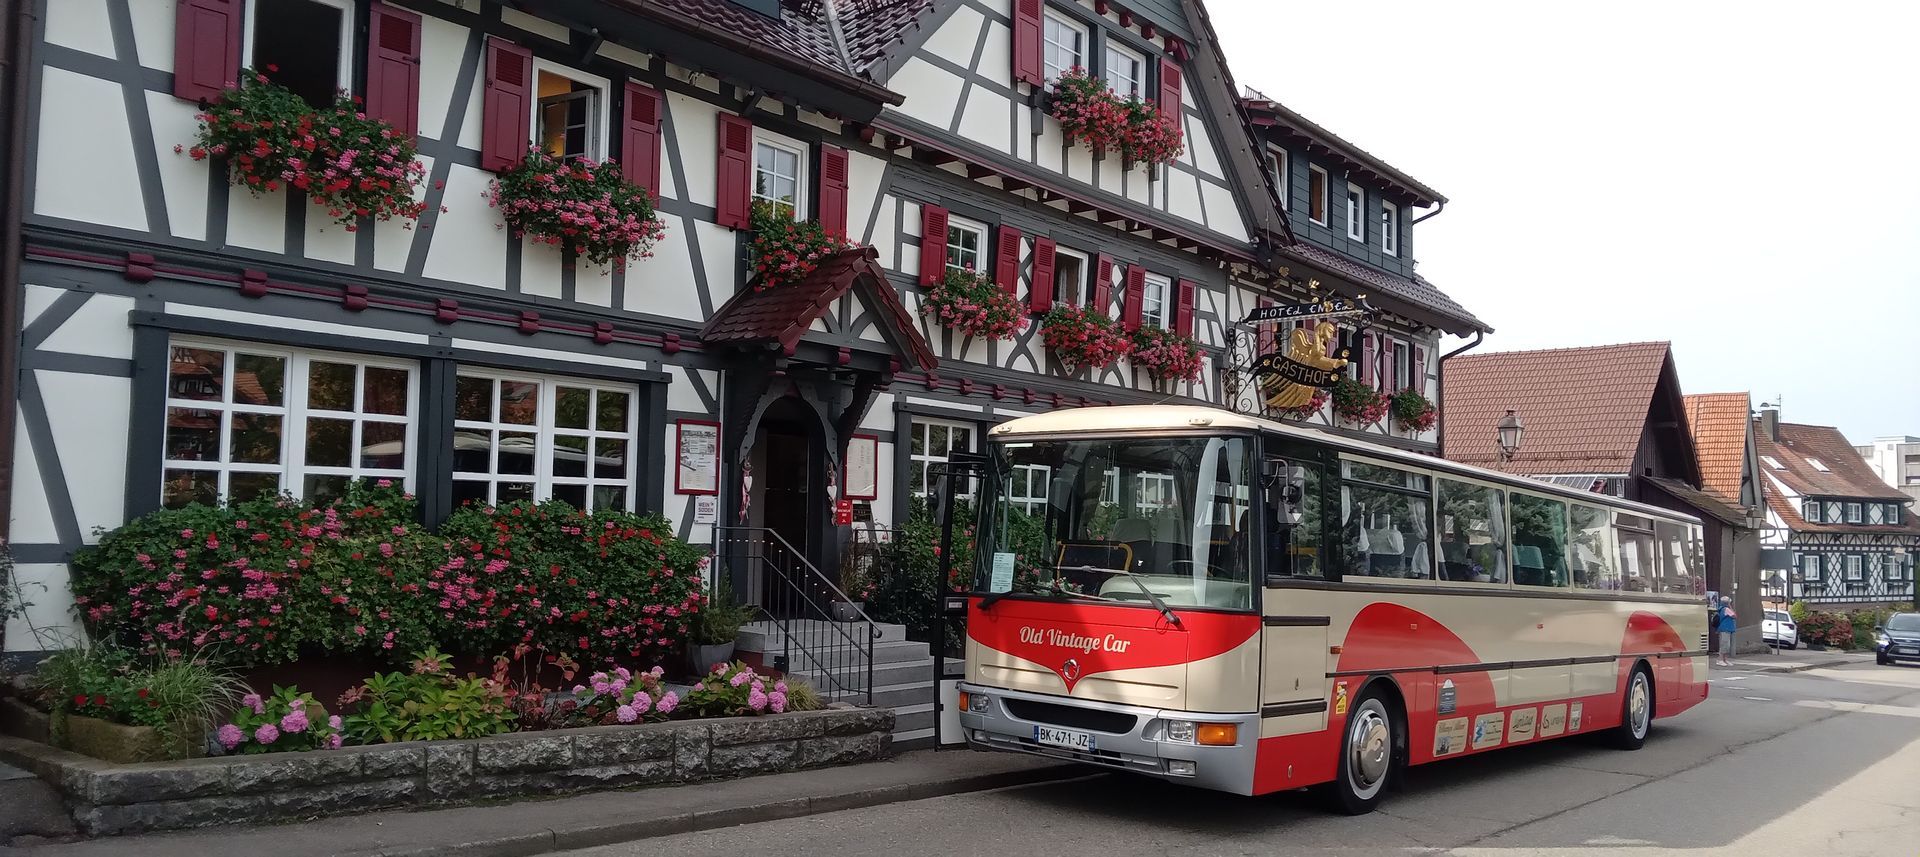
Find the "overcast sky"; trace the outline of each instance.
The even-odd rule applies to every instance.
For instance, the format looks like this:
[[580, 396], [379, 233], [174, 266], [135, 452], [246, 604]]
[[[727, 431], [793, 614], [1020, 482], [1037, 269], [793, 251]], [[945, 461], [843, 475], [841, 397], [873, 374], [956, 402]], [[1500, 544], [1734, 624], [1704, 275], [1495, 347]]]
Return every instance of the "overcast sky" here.
[[1236, 80], [1267, 94], [1449, 197], [1445, 211], [1412, 231], [1420, 272], [1495, 328], [1480, 352], [1668, 339], [1685, 392], [1751, 391], [1756, 404], [1784, 395], [1783, 420], [1839, 426], [1855, 443], [1890, 434], [1920, 434], [1920, 110], [1920, 75], [1911, 40], [1920, 27], [1920, 2], [1615, 2], [1607, 3], [1211, 0], [1208, 5]]

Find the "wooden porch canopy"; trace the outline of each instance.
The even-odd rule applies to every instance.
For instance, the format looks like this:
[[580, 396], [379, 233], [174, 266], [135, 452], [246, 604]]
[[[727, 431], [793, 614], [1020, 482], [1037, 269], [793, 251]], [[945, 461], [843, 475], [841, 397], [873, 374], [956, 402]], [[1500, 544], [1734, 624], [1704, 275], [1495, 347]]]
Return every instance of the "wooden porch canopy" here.
[[[757, 276], [715, 312], [698, 335], [705, 346], [776, 347], [783, 356], [794, 356], [807, 332], [851, 290], [863, 301], [898, 364], [930, 372], [939, 365], [936, 354], [918, 329], [881, 266], [875, 260], [878, 252], [869, 246], [842, 251], [827, 260], [802, 281], [762, 289]], [[846, 340], [840, 349], [845, 363], [851, 347], [862, 340]], [[864, 341], [870, 347], [883, 343]]]

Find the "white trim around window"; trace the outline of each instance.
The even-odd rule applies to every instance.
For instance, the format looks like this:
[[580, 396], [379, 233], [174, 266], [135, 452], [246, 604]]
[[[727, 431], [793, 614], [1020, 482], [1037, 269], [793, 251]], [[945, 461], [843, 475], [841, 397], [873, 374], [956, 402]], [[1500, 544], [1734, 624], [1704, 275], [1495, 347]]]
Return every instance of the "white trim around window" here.
[[1810, 523], [1818, 523], [1822, 522], [1821, 513], [1821, 502], [1818, 500], [1810, 499], [1803, 502], [1802, 515], [1803, 519]]
[[[977, 426], [960, 422], [913, 417], [910, 430], [909, 451], [908, 491], [913, 495], [927, 496], [936, 478], [929, 472], [934, 465], [948, 463], [951, 451], [971, 452], [980, 431]], [[963, 497], [971, 496], [971, 491], [956, 494]]]
[[1821, 557], [1817, 554], [1807, 554], [1802, 557], [1803, 573], [1803, 580], [1810, 582], [1816, 582], [1822, 579]]
[[1283, 209], [1288, 205], [1290, 172], [1290, 159], [1289, 154], [1286, 150], [1271, 146], [1269, 150], [1272, 157], [1272, 171], [1271, 176], [1279, 202]]
[[1858, 554], [1850, 554], [1845, 557], [1846, 579], [1849, 583], [1863, 580], [1862, 557]]
[[587, 511], [602, 508], [633, 509], [635, 500], [635, 449], [640, 390], [630, 385], [464, 368], [458, 372], [455, 395], [453, 501], [456, 506], [466, 502], [498, 504], [516, 500], [546, 501], [557, 497]]
[[1108, 37], [1103, 60], [1103, 78], [1114, 93], [1123, 100], [1142, 98], [1146, 85], [1146, 59], [1142, 54]]
[[777, 206], [790, 206], [789, 212], [795, 220], [804, 219], [809, 203], [811, 149], [807, 144], [755, 126], [754, 131], [751, 200], [771, 203]]
[[[351, 92], [353, 75], [356, 65], [356, 55], [353, 49], [353, 34], [358, 31], [356, 27], [354, 0], [302, 0], [307, 3], [335, 8], [341, 12], [341, 18], [336, 75], [336, 89], [343, 92]], [[246, 0], [244, 11], [243, 44], [242, 48], [243, 68], [258, 68], [262, 64], [255, 56], [256, 45], [255, 24], [264, 20], [257, 10], [260, 0]]]
[[604, 160], [608, 150], [609, 103], [610, 79], [536, 57], [534, 61], [533, 96], [530, 100], [529, 144], [539, 144], [542, 131], [542, 78], [546, 76], [556, 77], [590, 88], [588, 112], [587, 147], [585, 157], [591, 160]]
[[1078, 250], [1055, 246], [1055, 266], [1054, 297], [1058, 301], [1084, 306], [1091, 301], [1090, 289], [1092, 265], [1089, 255]]
[[1058, 78], [1062, 72], [1075, 67], [1086, 69], [1086, 52], [1090, 41], [1088, 27], [1048, 8], [1043, 17], [1043, 43], [1042, 47], [1043, 71], [1046, 80], [1050, 82]]
[[170, 342], [161, 492], [162, 505], [176, 508], [196, 501], [207, 505], [288, 493], [311, 501], [340, 495], [354, 478], [392, 479], [403, 484], [411, 480], [417, 447], [418, 373], [414, 363], [342, 353], [297, 350], [193, 338], [176, 338]]
[[1856, 524], [1862, 523], [1863, 518], [1862, 513], [1862, 504], [1855, 502], [1848, 502], [1845, 507], [1845, 523]]
[[1381, 228], [1382, 250], [1386, 255], [1397, 256], [1399, 252], [1399, 236], [1400, 232], [1399, 211], [1398, 205], [1390, 201], [1382, 200], [1382, 209]]
[[1366, 193], [1360, 185], [1348, 181], [1346, 191], [1347, 237], [1359, 241], [1366, 241]]
[[1309, 189], [1308, 212], [1310, 221], [1323, 227], [1329, 225], [1330, 217], [1330, 174], [1323, 168], [1309, 163]]
[[1165, 276], [1148, 272], [1143, 279], [1141, 325], [1166, 329], [1170, 327], [1172, 287], [1171, 280]]
[[971, 270], [977, 273], [984, 272], [988, 256], [988, 227], [983, 223], [950, 215], [947, 236], [947, 267], [950, 271]]

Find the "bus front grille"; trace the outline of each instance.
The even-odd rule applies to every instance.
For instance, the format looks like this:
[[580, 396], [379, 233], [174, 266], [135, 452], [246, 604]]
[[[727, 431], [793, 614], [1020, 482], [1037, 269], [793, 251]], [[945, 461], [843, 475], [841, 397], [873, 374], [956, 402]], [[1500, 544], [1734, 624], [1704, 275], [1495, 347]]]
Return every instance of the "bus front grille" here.
[[1031, 722], [1070, 727], [1111, 734], [1124, 735], [1132, 732], [1137, 722], [1135, 715], [1029, 700], [1007, 698], [1004, 703], [1009, 713], [1015, 717]]

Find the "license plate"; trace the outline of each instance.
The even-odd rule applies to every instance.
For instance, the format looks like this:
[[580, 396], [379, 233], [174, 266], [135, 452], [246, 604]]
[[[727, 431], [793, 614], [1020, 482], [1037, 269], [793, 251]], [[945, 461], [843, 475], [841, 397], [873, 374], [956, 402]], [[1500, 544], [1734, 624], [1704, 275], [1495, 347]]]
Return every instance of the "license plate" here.
[[1913, 653], [1920, 650], [1913, 647], [1899, 646], [1895, 646], [1892, 650], [1896, 653]]
[[1038, 744], [1064, 748], [1084, 752], [1092, 752], [1095, 747], [1094, 737], [1088, 733], [1042, 726], [1034, 726], [1034, 739]]

